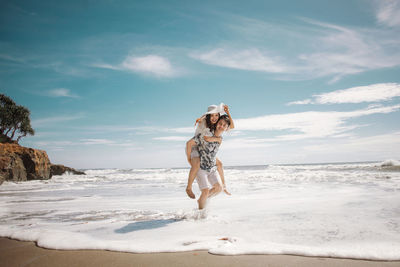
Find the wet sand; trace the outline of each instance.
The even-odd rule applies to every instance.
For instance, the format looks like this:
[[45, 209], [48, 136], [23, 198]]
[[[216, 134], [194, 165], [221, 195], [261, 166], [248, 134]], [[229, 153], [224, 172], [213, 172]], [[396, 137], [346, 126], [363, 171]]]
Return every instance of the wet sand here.
[[111, 266], [115, 267], [122, 266], [169, 266], [173, 267], [178, 266], [225, 266], [229, 267], [242, 266], [248, 266], [289, 267], [293, 266], [306, 267], [314, 266], [361, 267], [371, 267], [400, 266], [400, 261], [373, 261], [346, 259], [314, 257], [309, 257], [286, 255], [255, 255], [225, 256], [213, 255], [205, 251], [199, 251], [172, 253], [156, 253], [140, 254], [95, 250], [77, 250], [71, 251], [46, 249], [38, 247], [34, 242], [25, 242], [13, 240], [6, 238], [0, 238], [0, 266], [5, 266], [9, 267], [18, 266], [34, 266], [47, 267], [60, 266], [88, 266]]

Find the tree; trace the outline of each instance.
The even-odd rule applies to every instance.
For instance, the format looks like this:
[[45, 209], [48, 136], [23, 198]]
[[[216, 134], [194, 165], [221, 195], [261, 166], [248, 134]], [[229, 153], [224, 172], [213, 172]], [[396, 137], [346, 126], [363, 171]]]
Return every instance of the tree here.
[[25, 107], [17, 104], [10, 98], [4, 94], [0, 94], [0, 141], [12, 141], [15, 137], [18, 143], [20, 139], [28, 135], [34, 135], [35, 131], [31, 126], [30, 119], [30, 111]]

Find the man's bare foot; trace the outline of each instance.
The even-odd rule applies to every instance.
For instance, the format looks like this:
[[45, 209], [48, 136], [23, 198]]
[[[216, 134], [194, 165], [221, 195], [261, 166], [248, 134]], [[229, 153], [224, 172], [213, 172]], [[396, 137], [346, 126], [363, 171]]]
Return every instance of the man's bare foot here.
[[227, 195], [231, 195], [232, 194], [228, 191], [226, 190], [228, 189], [224, 189], [224, 191]]
[[192, 191], [192, 189], [187, 187], [186, 190], [187, 195], [191, 198], [194, 199], [195, 199], [195, 195]]

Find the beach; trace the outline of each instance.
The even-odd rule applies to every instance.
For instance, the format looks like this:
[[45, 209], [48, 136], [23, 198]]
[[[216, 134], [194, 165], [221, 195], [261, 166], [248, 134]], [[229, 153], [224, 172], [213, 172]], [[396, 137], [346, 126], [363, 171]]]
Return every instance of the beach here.
[[42, 267], [53, 266], [112, 266], [116, 267], [121, 266], [191, 266], [257, 266], [268, 266], [273, 267], [283, 266], [287, 267], [296, 266], [302, 267], [311, 266], [328, 266], [371, 267], [400, 266], [400, 261], [373, 261], [331, 258], [294, 256], [290, 255], [253, 255], [223, 256], [213, 255], [205, 251], [197, 251], [173, 253], [147, 253], [141, 254], [117, 252], [97, 250], [75, 250], [71, 251], [44, 249], [36, 246], [34, 242], [25, 242], [13, 240], [5, 238], [0, 238], [0, 265], [9, 267], [20, 266], [38, 266]]
[[[86, 175], [70, 175], [55, 176], [49, 180], [37, 180], [20, 183], [5, 182], [0, 188], [0, 237], [32, 242], [41, 248], [66, 251], [117, 251], [125, 255], [145, 255], [138, 257], [182, 255], [191, 256], [195, 253], [216, 259], [235, 259], [240, 255], [298, 255], [299, 259], [330, 258], [352, 259], [376, 261], [400, 261], [400, 255], [400, 171], [387, 168], [378, 162], [370, 163], [317, 164], [311, 165], [279, 165], [226, 167], [225, 171], [231, 196], [222, 194], [210, 200], [206, 209], [199, 212], [195, 200], [188, 198], [185, 192], [188, 169], [179, 168], [163, 169], [109, 169], [85, 170]], [[195, 183], [194, 192], [198, 197], [199, 191]]]

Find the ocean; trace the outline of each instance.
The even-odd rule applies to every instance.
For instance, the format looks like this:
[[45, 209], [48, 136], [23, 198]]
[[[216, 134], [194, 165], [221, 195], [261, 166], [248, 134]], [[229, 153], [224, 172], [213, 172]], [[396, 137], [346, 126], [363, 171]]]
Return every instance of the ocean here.
[[[0, 236], [35, 242], [41, 247], [55, 249], [97, 249], [140, 253], [206, 250], [213, 254], [226, 255], [253, 254], [284, 254], [380, 260], [400, 260], [400, 165], [398, 161], [390, 160], [383, 162], [327, 164], [247, 166], [225, 168], [227, 187], [232, 195], [221, 194], [209, 200], [207, 209], [198, 212], [196, 200], [188, 198], [185, 192], [188, 168], [154, 169], [107, 169], [85, 170], [86, 176], [70, 175], [55, 176], [49, 180], [38, 180], [18, 183], [6, 182], [0, 186]], [[200, 196], [196, 181], [193, 186], [195, 195]]]

